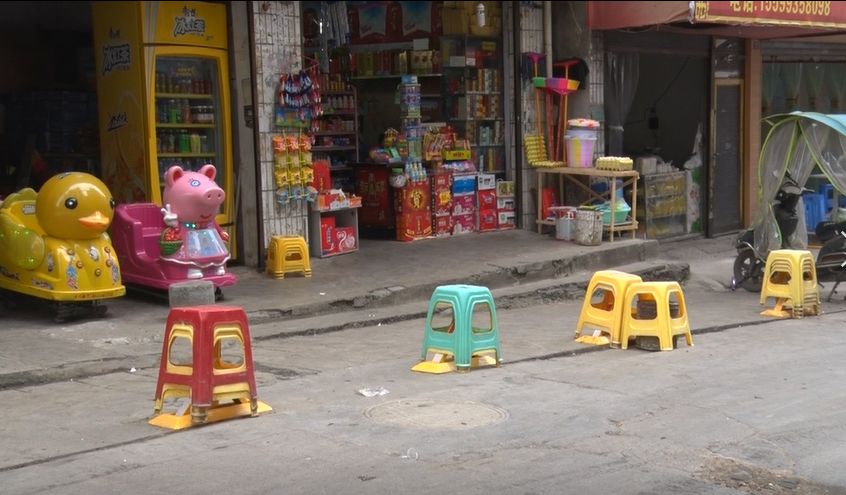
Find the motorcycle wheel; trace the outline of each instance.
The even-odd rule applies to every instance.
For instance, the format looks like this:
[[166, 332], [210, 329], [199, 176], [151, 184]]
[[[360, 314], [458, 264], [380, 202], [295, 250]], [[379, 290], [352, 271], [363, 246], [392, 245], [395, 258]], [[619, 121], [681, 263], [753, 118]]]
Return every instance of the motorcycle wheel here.
[[744, 250], [738, 254], [733, 267], [734, 280], [740, 280], [740, 286], [746, 290], [752, 292], [760, 292], [762, 286], [763, 272], [763, 268], [762, 264], [755, 256], [751, 250]]

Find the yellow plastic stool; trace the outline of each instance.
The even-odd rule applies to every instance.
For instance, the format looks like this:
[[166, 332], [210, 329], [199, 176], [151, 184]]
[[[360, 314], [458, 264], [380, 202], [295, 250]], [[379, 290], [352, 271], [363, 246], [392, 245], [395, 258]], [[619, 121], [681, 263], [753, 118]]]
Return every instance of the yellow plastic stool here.
[[[605, 270], [595, 272], [588, 285], [580, 316], [576, 328], [576, 342], [597, 345], [611, 344], [616, 345], [620, 343], [620, 331], [623, 313], [623, 303], [628, 287], [634, 283], [642, 282], [641, 277], [636, 275], [614, 270]], [[581, 335], [586, 325], [594, 330], [593, 334]], [[602, 299], [598, 300], [600, 295]]]
[[[767, 257], [764, 273], [764, 278], [760, 298], [760, 304], [764, 305], [770, 297], [775, 299], [775, 307], [764, 311], [760, 314], [765, 316], [801, 318], [807, 314], [820, 315], [820, 301], [814, 259], [809, 250], [772, 250]], [[784, 310], [789, 307], [790, 311]]]
[[[666, 282], [647, 282], [633, 283], [628, 287], [624, 301], [623, 319], [621, 327], [620, 344], [622, 349], [627, 349], [630, 337], [657, 336], [661, 351], [673, 350], [675, 337], [679, 335], [685, 335], [687, 346], [693, 346], [693, 342], [689, 324], [683, 292], [679, 284], [673, 281]], [[655, 315], [639, 314], [631, 309], [636, 300], [646, 302], [651, 301], [655, 308]], [[675, 294], [678, 306], [677, 310], [671, 312], [671, 298]]]
[[310, 262], [308, 247], [302, 236], [273, 236], [268, 247], [267, 260], [267, 272], [276, 279], [284, 278], [286, 273], [302, 273], [306, 277], [310, 277], [312, 273]]

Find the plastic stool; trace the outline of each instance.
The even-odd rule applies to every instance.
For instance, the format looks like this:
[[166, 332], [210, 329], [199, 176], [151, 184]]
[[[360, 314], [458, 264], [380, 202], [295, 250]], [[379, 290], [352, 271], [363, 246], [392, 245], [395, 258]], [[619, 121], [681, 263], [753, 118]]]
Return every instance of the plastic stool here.
[[[661, 351], [673, 350], [675, 337], [684, 334], [688, 347], [693, 345], [683, 292], [679, 284], [673, 281], [666, 282], [645, 282], [633, 283], [628, 287], [624, 302], [624, 314], [621, 328], [620, 343], [622, 349], [627, 349], [630, 337], [657, 336]], [[655, 315], [634, 314], [632, 306], [636, 298], [640, 301], [642, 299], [654, 302]], [[671, 311], [671, 298], [674, 294], [677, 299], [678, 307], [677, 311]]]
[[275, 278], [279, 279], [284, 278], [286, 273], [302, 273], [304, 277], [310, 277], [312, 273], [310, 262], [308, 247], [302, 236], [272, 236], [268, 249], [267, 258], [267, 272]]
[[[257, 401], [257, 396], [248, 323], [243, 308], [212, 305], [171, 309], [168, 316], [162, 349], [160, 368], [156, 390], [154, 411], [156, 416], [149, 422], [154, 425], [174, 429], [245, 415], [256, 415], [271, 408]], [[161, 414], [164, 400], [169, 396], [190, 398], [190, 418], [183, 413], [171, 414]], [[187, 353], [190, 348], [190, 361], [178, 362], [188, 356], [173, 356], [174, 347]], [[224, 347], [229, 354], [232, 344], [237, 345], [238, 359], [233, 362], [231, 355], [223, 355]], [[220, 401], [234, 401], [227, 405], [221, 405]]]
[[[807, 314], [820, 315], [820, 303], [814, 258], [809, 250], [773, 250], [768, 255], [764, 271], [764, 278], [760, 298], [760, 304], [764, 305], [770, 297], [777, 299], [774, 308], [761, 312], [762, 316], [786, 317], [801, 318]], [[792, 311], [786, 311], [783, 307], [790, 307]]]
[[[425, 326], [425, 332], [421, 360], [412, 370], [433, 373], [443, 373], [456, 370], [466, 372], [471, 366], [492, 365], [499, 366], [502, 360], [495, 304], [490, 290], [484, 286], [461, 285], [445, 285], [436, 288], [430, 299]], [[475, 327], [473, 319], [474, 312], [478, 310], [489, 310], [490, 324], [485, 327]], [[447, 309], [451, 310], [451, 321], [441, 326], [433, 327], [433, 318], [446, 318], [438, 313]], [[434, 354], [433, 360], [426, 360], [429, 352]], [[495, 358], [489, 357], [490, 350], [494, 352]]]
[[[632, 283], [642, 282], [642, 277], [615, 270], [605, 270], [595, 272], [588, 285], [578, 322], [576, 328], [576, 342], [598, 345], [613, 344], [620, 344], [620, 331], [623, 313], [623, 304], [627, 289]], [[594, 335], [582, 335], [585, 325], [596, 328]], [[594, 295], [603, 297], [601, 301], [596, 301]]]

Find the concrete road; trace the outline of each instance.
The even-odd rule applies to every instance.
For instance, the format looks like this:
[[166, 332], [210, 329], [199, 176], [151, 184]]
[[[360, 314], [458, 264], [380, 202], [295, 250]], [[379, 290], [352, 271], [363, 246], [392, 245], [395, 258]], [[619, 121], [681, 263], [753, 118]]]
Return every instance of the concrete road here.
[[[260, 399], [275, 408], [273, 413], [176, 432], [149, 427], [157, 369], [149, 367], [0, 391], [4, 411], [0, 429], [0, 492], [6, 494], [146, 494], [159, 493], [320, 494], [356, 493], [673, 494], [846, 494], [846, 426], [844, 304], [828, 305], [824, 316], [794, 320], [777, 320], [693, 336], [695, 345], [668, 352], [611, 349], [562, 355], [560, 350], [573, 348], [572, 334], [581, 302], [572, 301], [500, 311], [504, 366], [459, 374], [429, 375], [409, 372], [420, 352], [423, 325], [420, 319], [317, 335], [269, 338], [254, 345]], [[754, 294], [726, 292], [716, 283], [694, 279], [685, 296], [714, 300], [689, 316], [700, 322], [748, 312], [753, 320], [759, 309]], [[387, 389], [389, 394], [368, 399], [357, 392], [365, 387]]]

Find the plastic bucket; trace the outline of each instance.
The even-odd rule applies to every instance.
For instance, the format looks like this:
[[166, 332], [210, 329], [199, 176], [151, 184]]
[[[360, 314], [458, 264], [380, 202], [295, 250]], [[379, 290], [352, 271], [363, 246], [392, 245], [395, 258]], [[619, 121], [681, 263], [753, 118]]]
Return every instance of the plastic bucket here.
[[555, 238], [559, 240], [572, 241], [574, 234], [577, 208], [570, 206], [563, 206], [561, 207], [554, 207], [550, 208], [551, 212], [555, 218]]
[[582, 130], [572, 129], [567, 131], [564, 137], [567, 155], [568, 166], [573, 167], [588, 168], [593, 166], [593, 158], [594, 148], [597, 138], [597, 133], [593, 130]]
[[574, 234], [574, 240], [577, 244], [589, 246], [601, 245], [603, 230], [603, 217], [602, 212], [592, 209], [580, 209], [576, 213], [576, 220]]

